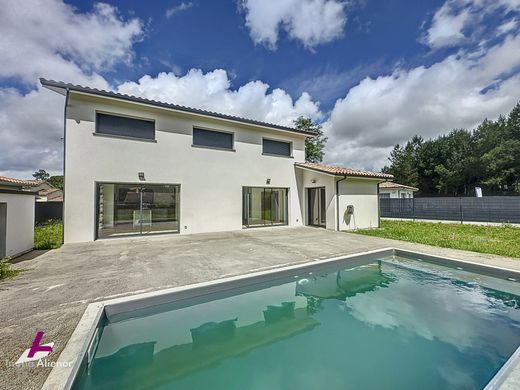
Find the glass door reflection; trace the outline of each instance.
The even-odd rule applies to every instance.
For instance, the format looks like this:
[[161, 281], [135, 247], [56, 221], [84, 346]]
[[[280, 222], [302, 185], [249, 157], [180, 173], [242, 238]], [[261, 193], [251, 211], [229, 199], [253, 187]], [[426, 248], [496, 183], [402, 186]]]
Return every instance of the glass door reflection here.
[[275, 225], [287, 225], [287, 188], [243, 187], [243, 226], [248, 227]]
[[138, 184], [104, 183], [98, 184], [97, 237], [102, 238], [123, 235], [135, 235], [179, 231], [179, 186], [166, 184]]

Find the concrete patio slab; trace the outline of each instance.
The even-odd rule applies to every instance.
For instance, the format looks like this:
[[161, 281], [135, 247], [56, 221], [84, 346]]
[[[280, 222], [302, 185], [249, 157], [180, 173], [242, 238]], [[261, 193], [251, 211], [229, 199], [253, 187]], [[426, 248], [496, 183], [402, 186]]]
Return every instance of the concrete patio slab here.
[[37, 330], [45, 331], [43, 343], [54, 342], [55, 349], [49, 357], [52, 362], [59, 356], [88, 304], [106, 299], [211, 280], [275, 267], [390, 247], [400, 248], [513, 269], [520, 270], [520, 260], [484, 254], [440, 248], [314, 228], [267, 228], [230, 232], [192, 235], [170, 235], [136, 238], [114, 239], [82, 244], [70, 244], [28, 260], [20, 261], [13, 267], [26, 269], [20, 276], [0, 282], [0, 389], [39, 389], [52, 368], [34, 367], [13, 367], [14, 363], [25, 349], [29, 348]]

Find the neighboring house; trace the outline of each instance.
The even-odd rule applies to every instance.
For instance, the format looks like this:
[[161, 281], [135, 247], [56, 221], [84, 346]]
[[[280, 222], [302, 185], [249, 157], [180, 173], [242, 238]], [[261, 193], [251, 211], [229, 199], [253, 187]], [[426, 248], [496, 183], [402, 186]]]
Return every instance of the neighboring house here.
[[6, 256], [15, 257], [31, 250], [34, 244], [35, 194], [21, 190], [25, 186], [35, 184], [35, 180], [24, 180], [16, 179], [0, 176], [0, 259]]
[[379, 194], [380, 198], [414, 198], [414, 192], [418, 191], [418, 188], [413, 187], [393, 182], [388, 182], [379, 183]]
[[100, 238], [158, 233], [195, 233], [225, 231], [256, 227], [317, 225], [336, 230], [375, 227], [379, 226], [378, 183], [394, 178], [386, 174], [315, 164], [305, 163], [305, 139], [316, 134], [287, 127], [100, 90], [42, 79], [43, 86], [66, 96], [65, 151], [65, 177], [64, 231], [66, 243], [90, 241]]
[[60, 189], [55, 187], [47, 181], [40, 181], [35, 185], [25, 188], [25, 190], [32, 192], [37, 194], [36, 201], [39, 202], [63, 202], [63, 191]]
[[15, 190], [19, 191], [31, 187], [36, 186], [42, 182], [35, 180], [31, 180], [19, 179], [2, 176], [0, 176], [0, 189]]

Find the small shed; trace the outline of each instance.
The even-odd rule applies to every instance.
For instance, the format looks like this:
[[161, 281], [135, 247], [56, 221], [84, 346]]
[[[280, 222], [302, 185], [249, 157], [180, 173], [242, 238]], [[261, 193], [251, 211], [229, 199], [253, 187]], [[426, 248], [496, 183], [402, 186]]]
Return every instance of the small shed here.
[[33, 249], [34, 242], [34, 228], [35, 206], [35, 194], [30, 192], [13, 189], [0, 188], [0, 260], [6, 256], [15, 257]]

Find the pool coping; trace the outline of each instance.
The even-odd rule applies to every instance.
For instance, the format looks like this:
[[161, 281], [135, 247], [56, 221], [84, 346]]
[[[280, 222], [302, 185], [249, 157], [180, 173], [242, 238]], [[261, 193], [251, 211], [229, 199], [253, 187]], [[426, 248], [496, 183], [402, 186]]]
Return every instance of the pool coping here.
[[[187, 298], [200, 296], [267, 281], [274, 275], [281, 276], [288, 276], [296, 271], [308, 272], [321, 266], [351, 259], [354, 265], [357, 261], [362, 265], [364, 260], [375, 255], [386, 256], [402, 255], [415, 257], [419, 256], [426, 261], [439, 264], [458, 264], [460, 268], [467, 270], [481, 272], [511, 279], [510, 275], [515, 275], [514, 281], [520, 282], [520, 271], [499, 267], [487, 265], [481, 263], [439, 256], [391, 247], [324, 259], [316, 259], [295, 264], [291, 263], [266, 269], [262, 269], [244, 274], [226, 277], [199, 283], [164, 289], [96, 302], [89, 304], [53, 368], [43, 385], [41, 390], [62, 389], [71, 389], [79, 372], [86, 364], [90, 363], [104, 321], [107, 317], [152, 306], [160, 305]], [[486, 386], [485, 390], [502, 390], [517, 389], [520, 382], [520, 346], [506, 362]]]

